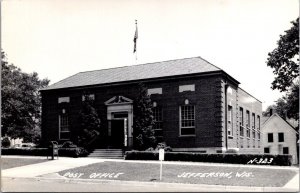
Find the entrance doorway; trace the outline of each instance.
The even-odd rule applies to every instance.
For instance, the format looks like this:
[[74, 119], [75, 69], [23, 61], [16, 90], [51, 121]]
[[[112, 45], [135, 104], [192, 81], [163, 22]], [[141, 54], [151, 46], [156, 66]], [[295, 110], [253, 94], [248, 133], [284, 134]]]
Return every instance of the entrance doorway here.
[[110, 142], [110, 146], [114, 148], [123, 148], [124, 146], [124, 121], [123, 119], [120, 119], [116, 120], [111, 120], [111, 126], [110, 130], [111, 130]]

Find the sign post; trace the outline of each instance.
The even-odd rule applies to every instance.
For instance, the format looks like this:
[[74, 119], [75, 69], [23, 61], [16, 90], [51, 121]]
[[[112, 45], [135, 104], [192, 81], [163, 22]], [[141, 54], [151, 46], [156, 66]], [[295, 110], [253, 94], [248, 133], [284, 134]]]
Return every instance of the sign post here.
[[162, 179], [162, 162], [164, 159], [164, 149], [159, 149], [159, 153], [160, 167], [160, 182]]

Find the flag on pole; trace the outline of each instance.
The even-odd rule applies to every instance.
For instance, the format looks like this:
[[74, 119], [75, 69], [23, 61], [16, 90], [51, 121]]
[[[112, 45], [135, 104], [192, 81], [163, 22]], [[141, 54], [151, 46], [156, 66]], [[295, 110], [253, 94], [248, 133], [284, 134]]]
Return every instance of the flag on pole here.
[[133, 53], [137, 52], [136, 51], [136, 47], [138, 36], [138, 31], [137, 24], [137, 20], [135, 20], [136, 28], [135, 34], [134, 37], [134, 41], [133, 39], [134, 43], [134, 49]]

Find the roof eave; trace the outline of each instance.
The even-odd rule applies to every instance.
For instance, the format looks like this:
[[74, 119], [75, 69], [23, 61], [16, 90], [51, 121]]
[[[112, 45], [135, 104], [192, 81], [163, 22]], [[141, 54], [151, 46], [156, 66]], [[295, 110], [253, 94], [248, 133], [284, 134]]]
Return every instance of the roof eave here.
[[[46, 91], [44, 92], [50, 91], [67, 89], [70, 90], [75, 89], [90, 88], [106, 86], [114, 86], [118, 85], [131, 84], [141, 82], [149, 82], [167, 80], [176, 79], [180, 78], [195, 77], [208, 76], [219, 75], [223, 75], [223, 73], [226, 73], [222, 70], [217, 70], [215, 71], [203, 72], [199, 73], [187, 74], [181, 75], [177, 75], [161, 77], [151, 78], [143, 79], [139, 79], [127, 81], [114, 82], [108, 83], [96, 84], [90, 85], [74, 86], [70, 87], [54, 88], [46, 88], [39, 90], [42, 92]], [[233, 80], [238, 83], [237, 81], [230, 76], [228, 75]]]

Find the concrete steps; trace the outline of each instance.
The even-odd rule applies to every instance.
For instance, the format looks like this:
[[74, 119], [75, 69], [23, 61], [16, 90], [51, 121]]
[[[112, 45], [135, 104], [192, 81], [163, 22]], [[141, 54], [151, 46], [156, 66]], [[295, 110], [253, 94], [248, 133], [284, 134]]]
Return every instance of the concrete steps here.
[[122, 159], [124, 158], [122, 149], [95, 149], [93, 152], [88, 155], [88, 157], [100, 158], [109, 159]]

